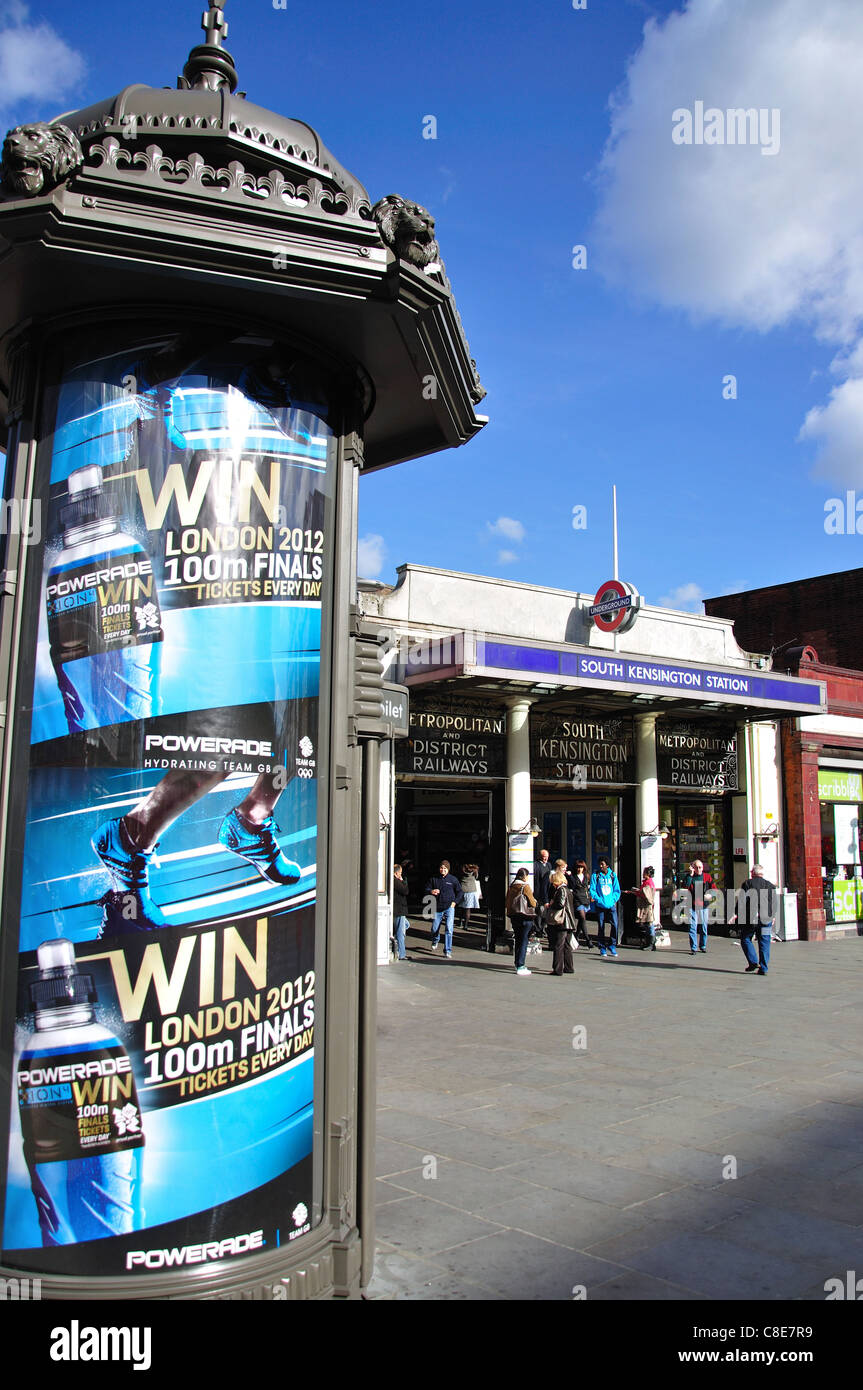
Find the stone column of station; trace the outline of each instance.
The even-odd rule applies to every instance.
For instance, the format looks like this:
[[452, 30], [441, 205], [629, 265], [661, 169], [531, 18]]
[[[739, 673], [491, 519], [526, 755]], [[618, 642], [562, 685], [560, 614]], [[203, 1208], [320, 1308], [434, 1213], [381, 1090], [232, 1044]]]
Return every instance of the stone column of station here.
[[519, 869], [525, 867], [529, 869], [531, 885], [533, 881], [533, 865], [536, 842], [527, 828], [520, 834], [515, 834], [530, 824], [531, 812], [530, 729], [529, 719], [532, 700], [519, 698], [510, 705], [507, 722], [507, 776], [506, 799], [507, 849], [507, 887]]
[[638, 867], [640, 874], [646, 865], [654, 867], [656, 884], [662, 887], [662, 842], [658, 832], [659, 814], [658, 780], [655, 729], [657, 716], [653, 714], [640, 714], [635, 717], [635, 747], [637, 784], [636, 791], [636, 827], [639, 838], [639, 854]]

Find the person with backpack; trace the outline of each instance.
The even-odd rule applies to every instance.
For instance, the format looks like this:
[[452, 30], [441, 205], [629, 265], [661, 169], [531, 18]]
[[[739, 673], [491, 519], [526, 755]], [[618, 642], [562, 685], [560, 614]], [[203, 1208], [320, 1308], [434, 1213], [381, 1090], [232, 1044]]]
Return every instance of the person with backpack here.
[[536, 902], [528, 881], [529, 876], [527, 868], [520, 868], [506, 894], [505, 913], [511, 919], [515, 938], [514, 959], [516, 975], [525, 976], [532, 974], [525, 964], [530, 930], [535, 920]]
[[[597, 869], [590, 878], [590, 896], [598, 921], [598, 941], [601, 959], [609, 955], [613, 958], [617, 957], [616, 945], [618, 934], [617, 904], [621, 896], [621, 891], [617, 876], [610, 868], [607, 858], [602, 857], [598, 860]], [[605, 927], [607, 922], [611, 922], [611, 933], [610, 940], [606, 940]]]
[[[747, 960], [746, 973], [757, 973], [762, 976], [768, 973], [773, 922], [776, 914], [777, 900], [777, 886], [765, 878], [762, 865], [756, 864], [751, 867], [751, 875], [738, 890], [735, 915], [730, 919], [740, 925], [740, 943]], [[755, 943], [756, 936], [758, 949], [756, 956]]]
[[699, 950], [703, 953], [707, 953], [708, 921], [708, 907], [715, 897], [716, 885], [709, 872], [705, 870], [703, 862], [697, 858], [688, 866], [689, 872], [684, 878], [681, 886], [689, 895], [690, 931], [689, 929], [690, 954], [694, 956]]

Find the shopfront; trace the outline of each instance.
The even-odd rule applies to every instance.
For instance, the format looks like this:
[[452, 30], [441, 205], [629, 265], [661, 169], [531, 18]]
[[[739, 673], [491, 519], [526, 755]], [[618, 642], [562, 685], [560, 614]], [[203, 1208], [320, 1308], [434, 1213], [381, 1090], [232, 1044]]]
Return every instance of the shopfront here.
[[861, 874], [861, 812], [863, 808], [863, 771], [848, 770], [847, 766], [820, 766], [818, 773], [818, 783], [821, 829], [821, 868], [827, 929], [852, 925], [863, 919], [863, 878]]

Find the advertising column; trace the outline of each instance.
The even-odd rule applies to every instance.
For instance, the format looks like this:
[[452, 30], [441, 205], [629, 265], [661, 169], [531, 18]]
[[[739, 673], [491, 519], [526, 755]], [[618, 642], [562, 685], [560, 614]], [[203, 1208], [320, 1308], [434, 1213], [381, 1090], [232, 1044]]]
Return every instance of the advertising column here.
[[307, 1232], [314, 1221], [312, 1163], [321, 602], [328, 562], [327, 509], [334, 454], [327, 400], [314, 368], [262, 339], [235, 339], [216, 329], [202, 340], [168, 338], [113, 357], [83, 350], [66, 364], [52, 398], [37, 467], [46, 515], [43, 561], [29, 573], [27, 603], [36, 655], [19, 691], [18, 729], [31, 731], [19, 802], [21, 828], [6, 886], [2, 929], [17, 936], [19, 983], [3, 1234], [3, 1263], [37, 1272], [121, 1276], [207, 1265], [278, 1247]]

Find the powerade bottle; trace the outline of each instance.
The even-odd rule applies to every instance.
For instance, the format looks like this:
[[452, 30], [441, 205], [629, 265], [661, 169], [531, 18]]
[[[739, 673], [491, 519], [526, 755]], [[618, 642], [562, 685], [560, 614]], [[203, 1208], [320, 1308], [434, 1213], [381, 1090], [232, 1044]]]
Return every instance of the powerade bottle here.
[[102, 469], [96, 464], [74, 470], [67, 479], [69, 502], [60, 511], [64, 546], [48, 574], [46, 597], [50, 650], [70, 734], [159, 714], [159, 673], [163, 635], [159, 599], [150, 558], [137, 540], [122, 531], [103, 489]]
[[144, 1140], [140, 1109], [130, 1061], [121, 1041], [97, 1022], [93, 1005], [97, 998], [91, 976], [77, 972], [73, 944], [62, 937], [42, 943], [37, 950], [39, 977], [29, 988], [36, 1026], [18, 1063], [17, 1086], [25, 1155], [38, 1212], [43, 1246], [67, 1245], [131, 1232], [142, 1227], [141, 1174]]

